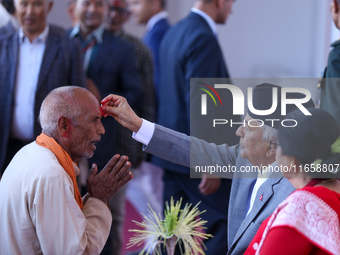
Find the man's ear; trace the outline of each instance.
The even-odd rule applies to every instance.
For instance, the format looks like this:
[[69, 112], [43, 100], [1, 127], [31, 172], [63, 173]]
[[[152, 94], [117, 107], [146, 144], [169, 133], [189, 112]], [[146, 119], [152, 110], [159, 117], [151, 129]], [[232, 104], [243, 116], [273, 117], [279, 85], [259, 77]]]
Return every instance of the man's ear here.
[[70, 122], [65, 116], [61, 116], [60, 118], [59, 116], [58, 123], [58, 132], [61, 136], [61, 137], [65, 138], [69, 137], [70, 133], [70, 127], [71, 129]]
[[339, 5], [338, 0], [332, 0], [331, 7], [331, 13], [334, 14], [332, 13], [337, 14], [339, 11]]
[[53, 1], [49, 1], [48, 6], [48, 12], [46, 13], [50, 13], [51, 10], [54, 4], [54, 2]]
[[266, 153], [266, 156], [269, 157], [275, 156], [277, 148], [276, 144], [275, 146], [277, 140], [275, 139], [277, 138], [271, 138], [269, 141], [269, 147]]
[[215, 0], [216, 5], [219, 9], [223, 7], [224, 7], [225, 1], [227, 0]]

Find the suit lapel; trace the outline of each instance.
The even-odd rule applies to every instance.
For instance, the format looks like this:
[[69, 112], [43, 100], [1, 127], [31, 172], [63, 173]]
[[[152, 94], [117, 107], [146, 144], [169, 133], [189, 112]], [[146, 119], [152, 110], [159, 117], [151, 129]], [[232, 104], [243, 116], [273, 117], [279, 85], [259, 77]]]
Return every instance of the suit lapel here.
[[19, 34], [17, 31], [12, 38], [12, 41], [9, 42], [8, 47], [8, 60], [10, 64], [8, 65], [10, 68], [10, 80], [9, 84], [10, 88], [10, 91], [13, 91], [14, 87], [15, 87], [16, 77], [18, 66], [18, 62], [19, 42]]
[[41, 87], [53, 64], [55, 60], [55, 58], [60, 49], [59, 48], [61, 47], [60, 42], [60, 38], [55, 33], [52, 26], [50, 26], [49, 34], [46, 41], [46, 45], [40, 70], [38, 82], [37, 87], [37, 91], [38, 91], [40, 87]]
[[272, 186], [279, 182], [281, 178], [269, 178], [264, 182], [258, 190], [258, 191], [255, 197], [254, 204], [251, 211], [243, 221], [236, 234], [233, 241], [233, 244], [237, 242], [244, 232], [257, 216], [267, 202], [273, 195], [274, 194]]

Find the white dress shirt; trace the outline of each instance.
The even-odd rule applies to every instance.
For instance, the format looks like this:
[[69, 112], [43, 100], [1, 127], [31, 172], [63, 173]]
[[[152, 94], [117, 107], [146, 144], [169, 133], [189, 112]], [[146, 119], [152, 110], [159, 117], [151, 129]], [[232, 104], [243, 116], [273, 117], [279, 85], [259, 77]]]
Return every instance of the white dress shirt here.
[[[272, 172], [266, 172], [262, 173], [260, 170], [258, 173], [258, 177], [253, 188], [251, 196], [249, 209], [247, 213], [247, 215], [249, 214], [252, 209], [253, 206], [256, 198], [262, 200], [261, 195], [262, 194], [257, 194], [257, 193], [259, 189], [262, 185], [270, 176]], [[274, 167], [278, 165], [276, 161], [270, 165]]]
[[34, 114], [35, 98], [38, 80], [43, 57], [46, 45], [46, 41], [49, 33], [49, 26], [46, 26], [43, 32], [31, 42], [30, 41], [23, 32], [22, 27], [19, 30], [19, 53], [16, 80], [16, 85], [14, 95], [14, 104], [12, 120], [12, 124], [11, 137], [25, 141], [34, 140]]
[[146, 31], [150, 31], [155, 25], [156, 23], [162, 19], [166, 19], [168, 17], [168, 13], [166, 11], [162, 11], [158, 13], [151, 17], [147, 23], [146, 27]]
[[215, 21], [207, 14], [204, 12], [196, 8], [192, 8], [191, 11], [192, 12], [197, 14], [201, 16], [208, 24], [214, 35], [217, 36], [217, 29]]

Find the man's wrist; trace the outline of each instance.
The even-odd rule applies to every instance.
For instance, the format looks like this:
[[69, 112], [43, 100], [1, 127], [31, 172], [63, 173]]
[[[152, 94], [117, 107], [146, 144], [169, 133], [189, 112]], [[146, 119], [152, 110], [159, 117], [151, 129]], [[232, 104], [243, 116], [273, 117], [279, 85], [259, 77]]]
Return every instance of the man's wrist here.
[[143, 119], [138, 117], [138, 120], [137, 118], [136, 123], [132, 129], [133, 132], [137, 133], [140, 129], [143, 123]]
[[142, 124], [140, 128], [137, 133], [134, 132], [132, 136], [135, 140], [147, 146], [152, 138], [155, 128], [155, 124], [143, 119], [140, 120], [142, 120]]

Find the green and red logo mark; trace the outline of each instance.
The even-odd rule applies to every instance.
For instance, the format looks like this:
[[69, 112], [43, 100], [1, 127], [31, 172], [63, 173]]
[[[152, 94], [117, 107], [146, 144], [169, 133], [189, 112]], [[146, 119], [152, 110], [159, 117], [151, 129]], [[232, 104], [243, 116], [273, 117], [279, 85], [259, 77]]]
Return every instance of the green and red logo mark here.
[[[207, 115], [207, 96], [206, 94], [202, 94], [201, 99], [201, 104], [202, 102], [201, 109], [201, 114], [203, 115]], [[209, 89], [215, 94], [219, 101], [222, 107], [222, 102], [220, 97], [216, 90], [211, 86], [207, 84], [200, 82], [196, 82], [199, 84], [203, 85]], [[204, 88], [199, 87], [199, 89], [200, 89], [205, 92], [211, 97], [215, 104], [216, 107], [217, 105], [217, 103], [214, 96], [213, 95], [210, 91]]]

